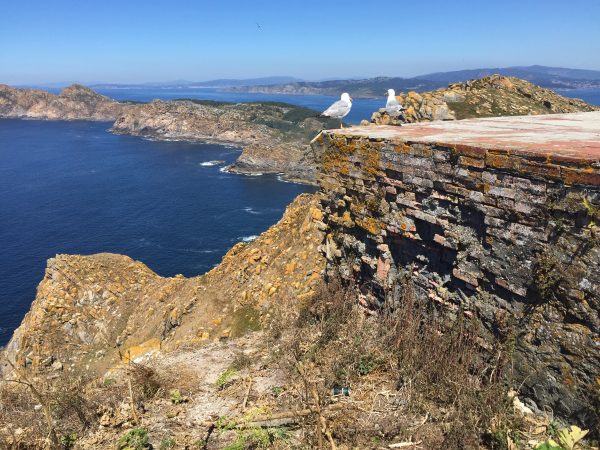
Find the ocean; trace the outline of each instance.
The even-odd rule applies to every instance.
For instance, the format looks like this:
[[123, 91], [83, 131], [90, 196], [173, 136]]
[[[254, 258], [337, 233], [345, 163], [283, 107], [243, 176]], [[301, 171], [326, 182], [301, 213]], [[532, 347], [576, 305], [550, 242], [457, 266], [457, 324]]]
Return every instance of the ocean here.
[[[278, 181], [276, 176], [253, 177], [223, 173], [218, 166], [201, 165], [212, 160], [234, 161], [239, 153], [237, 148], [208, 144], [152, 141], [129, 136], [117, 136], [106, 132], [111, 124], [78, 121], [64, 122], [0, 119], [0, 249], [0, 346], [5, 344], [21, 321], [35, 296], [36, 287], [43, 277], [47, 259], [59, 253], [89, 254], [100, 252], [123, 253], [143, 262], [160, 275], [169, 276], [181, 273], [187, 276], [199, 275], [211, 269], [236, 242], [252, 239], [278, 220], [291, 200], [300, 193], [314, 190], [310, 187]], [[336, 98], [328, 96], [312, 96], [230, 93], [207, 89], [180, 90], [144, 89], [108, 89], [99, 91], [115, 99], [145, 101], [155, 99], [194, 98], [236, 102], [255, 101], [282, 101], [323, 111]], [[368, 118], [384, 103], [382, 99], [356, 99], [347, 121], [354, 124]], [[600, 105], [600, 90], [561, 91], [560, 93]]]
[[107, 133], [110, 123], [37, 121], [0, 119], [0, 247], [3, 253], [0, 262], [0, 345], [4, 345], [21, 321], [35, 296], [36, 287], [43, 277], [47, 259], [59, 253], [88, 254], [103, 252], [121, 253], [143, 262], [160, 275], [171, 276], [180, 273], [189, 276], [203, 274], [219, 263], [225, 252], [237, 242], [251, 239], [279, 220], [287, 205], [300, 193], [315, 190], [310, 187], [278, 181], [277, 176], [247, 176], [222, 173], [219, 166], [202, 164], [216, 159], [232, 163], [239, 154], [239, 148], [195, 143], [154, 141]]

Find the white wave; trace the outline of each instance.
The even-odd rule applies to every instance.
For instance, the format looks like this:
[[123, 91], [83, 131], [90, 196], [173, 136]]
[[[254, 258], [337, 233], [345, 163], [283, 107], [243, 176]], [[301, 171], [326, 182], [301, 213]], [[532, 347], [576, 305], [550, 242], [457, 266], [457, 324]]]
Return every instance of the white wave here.
[[249, 213], [252, 214], [258, 215], [261, 214], [260, 212], [256, 211], [251, 207], [247, 207], [243, 208], [244, 211]]
[[249, 236], [241, 237], [241, 240], [244, 242], [251, 242], [257, 239], [259, 237], [256, 235], [251, 235]]
[[219, 160], [214, 160], [212, 161], [208, 161], [200, 163], [200, 166], [214, 166], [221, 165], [225, 163], [225, 161]]

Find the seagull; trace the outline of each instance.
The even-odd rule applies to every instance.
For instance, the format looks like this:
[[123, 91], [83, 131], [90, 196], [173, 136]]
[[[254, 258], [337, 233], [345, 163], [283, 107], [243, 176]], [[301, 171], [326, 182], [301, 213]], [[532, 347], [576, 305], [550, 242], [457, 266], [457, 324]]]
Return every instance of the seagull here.
[[335, 102], [320, 115], [323, 116], [335, 118], [341, 120], [341, 128], [343, 128], [343, 123], [342, 119], [349, 113], [352, 107], [352, 99], [348, 93], [342, 93], [340, 100]]
[[258, 31], [262, 31], [262, 27], [257, 21], [256, 24]]
[[404, 109], [400, 103], [396, 98], [394, 89], [388, 89], [387, 94], [388, 98], [387, 99], [385, 110], [390, 116], [396, 116], [400, 115], [402, 110]]

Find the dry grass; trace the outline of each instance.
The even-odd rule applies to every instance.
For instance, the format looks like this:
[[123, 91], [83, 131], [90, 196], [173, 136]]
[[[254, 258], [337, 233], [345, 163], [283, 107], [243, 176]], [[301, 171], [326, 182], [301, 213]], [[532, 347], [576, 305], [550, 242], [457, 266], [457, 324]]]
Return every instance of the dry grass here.
[[[126, 368], [118, 379], [94, 380], [85, 380], [71, 372], [63, 372], [54, 376], [46, 377], [47, 374], [18, 374], [0, 383], [0, 449], [13, 450], [68, 449], [81, 437], [97, 427], [100, 416], [106, 413], [113, 417], [126, 404], [125, 410], [129, 411], [131, 402], [128, 380], [131, 379], [134, 408], [139, 409], [144, 401], [152, 400], [164, 390], [162, 377], [152, 368], [146, 365], [132, 364]], [[48, 422], [44, 414], [46, 409], [49, 413], [53, 426], [51, 439], [48, 429]], [[127, 417], [121, 420], [131, 420], [134, 415], [132, 411], [132, 417]]]
[[[61, 448], [68, 448], [61, 444], [70, 436], [81, 435], [97, 423], [97, 409], [100, 399], [89, 396], [86, 381], [69, 373], [63, 373], [59, 378], [49, 379], [30, 375], [16, 374], [0, 383], [0, 448], [9, 450]], [[49, 428], [46, 412], [53, 425]]]
[[[357, 293], [351, 286], [343, 286], [339, 280], [324, 285], [313, 299], [299, 307], [286, 304], [275, 308], [270, 328], [271, 345], [277, 349], [275, 357], [287, 376], [291, 388], [295, 393], [288, 407], [311, 408], [316, 412], [305, 423], [306, 436], [317, 449], [320, 445], [319, 439], [327, 441], [327, 432], [336, 442], [360, 447], [400, 441], [421, 440], [423, 448], [477, 448], [483, 443], [492, 448], [501, 448], [508, 432], [515, 427], [507, 394], [507, 353], [501, 349], [485, 350], [478, 344], [478, 327], [460, 312], [453, 321], [442, 311], [415, 296], [409, 280], [401, 287], [400, 308], [393, 309], [387, 301], [378, 312], [367, 312], [358, 306]], [[317, 427], [314, 423], [318, 414], [323, 415], [327, 424]], [[331, 395], [343, 388], [351, 390], [348, 397]], [[332, 406], [341, 402], [345, 404], [341, 411]]]

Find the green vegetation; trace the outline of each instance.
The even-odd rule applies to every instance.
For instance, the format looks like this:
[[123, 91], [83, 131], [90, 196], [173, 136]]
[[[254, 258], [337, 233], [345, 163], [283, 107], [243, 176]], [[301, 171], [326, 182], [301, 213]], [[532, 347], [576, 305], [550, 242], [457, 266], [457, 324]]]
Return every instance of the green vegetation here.
[[68, 433], [70, 434], [63, 435], [60, 440], [61, 445], [63, 449], [64, 450], [70, 450], [74, 447], [78, 437], [77, 433]]
[[551, 438], [542, 443], [536, 447], [536, 450], [573, 450], [578, 448], [578, 443], [588, 434], [588, 430], [583, 430], [575, 425], [556, 431], [555, 440]]
[[170, 399], [172, 404], [177, 405], [185, 402], [185, 398], [178, 389], [175, 389], [171, 391], [170, 395]]
[[236, 370], [232, 368], [228, 368], [219, 376], [216, 382], [216, 387], [220, 390], [224, 389], [232, 380], [233, 377], [237, 374]]
[[169, 450], [175, 448], [176, 444], [176, 443], [175, 439], [171, 437], [167, 437], [167, 438], [162, 439], [160, 443], [159, 450]]
[[224, 450], [236, 450], [257, 449], [266, 449], [271, 448], [274, 443], [279, 442], [287, 442], [289, 439], [289, 434], [286, 428], [282, 427], [261, 428], [253, 427], [251, 428], [237, 430], [237, 438], [233, 443], [227, 446]]
[[277, 397], [281, 395], [285, 390], [283, 387], [279, 386], [275, 386], [271, 388], [271, 391], [275, 397]]
[[261, 330], [260, 315], [260, 311], [251, 305], [243, 305], [233, 312], [233, 317], [231, 329], [231, 335], [233, 338], [242, 336], [249, 332]]
[[125, 433], [117, 442], [117, 450], [144, 450], [149, 448], [149, 438], [148, 434], [146, 430], [142, 428], [134, 428]]
[[108, 387], [116, 384], [117, 383], [116, 379], [112, 378], [107, 378], [103, 380], [103, 385], [104, 387]]
[[236, 103], [230, 102], [210, 100], [197, 99], [187, 98], [178, 98], [173, 100], [173, 101], [180, 102], [186, 101], [201, 105], [208, 106], [218, 107], [221, 106], [232, 105]]

